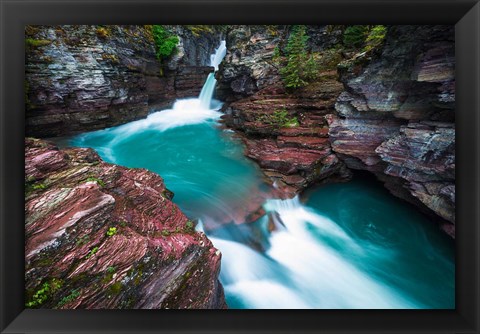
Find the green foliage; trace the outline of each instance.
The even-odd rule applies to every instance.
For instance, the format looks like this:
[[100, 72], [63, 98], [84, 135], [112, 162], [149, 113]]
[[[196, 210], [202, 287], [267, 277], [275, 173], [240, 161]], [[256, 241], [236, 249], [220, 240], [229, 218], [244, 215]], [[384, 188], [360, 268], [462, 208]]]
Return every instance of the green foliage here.
[[284, 107], [283, 109], [275, 110], [273, 114], [263, 115], [257, 119], [261, 122], [272, 126], [276, 128], [293, 127], [300, 125], [296, 117], [290, 117], [287, 110]]
[[111, 237], [117, 234], [117, 228], [115, 227], [110, 227], [106, 233], [107, 236], [110, 237]]
[[[308, 37], [306, 34], [306, 27], [302, 25], [294, 26], [287, 43], [285, 50], [285, 55], [287, 58], [287, 64], [279, 70], [286, 88], [293, 88], [293, 89], [305, 86], [317, 77], [318, 71], [318, 67], [312, 55], [307, 55], [306, 44]], [[279, 51], [278, 49], [274, 51], [274, 60], [278, 55]]]
[[343, 38], [343, 42], [346, 48], [358, 48], [362, 47], [368, 35], [369, 31], [369, 26], [365, 25], [354, 25], [346, 28], [344, 32]]
[[63, 283], [60, 279], [53, 278], [49, 281], [45, 282], [41, 285], [41, 288], [36, 291], [28, 302], [24, 305], [29, 308], [37, 307], [41, 305], [48, 300], [49, 297], [55, 292], [62, 287]]
[[57, 305], [57, 307], [61, 307], [73, 301], [79, 297], [80, 296], [80, 292], [76, 289], [74, 290], [72, 290], [70, 294], [62, 298]]
[[89, 251], [89, 252], [86, 257], [86, 259], [88, 259], [97, 253], [99, 248], [97, 245], [96, 247], [95, 247]]
[[381, 25], [376, 25], [371, 28], [371, 29], [365, 42], [366, 44], [364, 48], [364, 51], [369, 51], [376, 48], [380, 47], [383, 43], [387, 32], [387, 28], [385, 26]]
[[105, 276], [103, 277], [102, 282], [104, 284], [106, 284], [112, 280], [114, 275], [116, 271], [116, 267], [112, 266], [108, 266], [110, 267], [107, 267]]
[[48, 298], [50, 290], [50, 286], [47, 282], [43, 284], [41, 289], [37, 290], [29, 302], [26, 303], [25, 306], [30, 308], [38, 306], [44, 303]]
[[105, 188], [105, 182], [98, 178], [91, 176], [93, 177], [89, 177], [84, 181], [87, 182], [95, 182], [103, 188], [104, 186]]
[[164, 27], [160, 25], [153, 25], [152, 30], [153, 38], [155, 43], [157, 60], [158, 59], [162, 60], [171, 56], [174, 52], [179, 41], [179, 38], [168, 31]]
[[35, 191], [40, 190], [44, 190], [48, 188], [49, 187], [45, 184], [40, 182], [36, 183], [30, 182], [32, 181], [27, 181], [25, 184], [25, 195], [27, 195], [32, 192]]
[[165, 229], [161, 231], [162, 236], [166, 237], [169, 236], [170, 236], [171, 232]]

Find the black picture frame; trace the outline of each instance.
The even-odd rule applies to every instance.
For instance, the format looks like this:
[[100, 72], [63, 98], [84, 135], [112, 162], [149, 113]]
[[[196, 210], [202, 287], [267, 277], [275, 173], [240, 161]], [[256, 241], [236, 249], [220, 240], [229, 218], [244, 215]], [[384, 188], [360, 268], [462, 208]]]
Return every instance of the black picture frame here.
[[[4, 333], [62, 333], [66, 332], [139, 333], [305, 333], [309, 332], [340, 333], [479, 333], [479, 207], [480, 203], [479, 188], [480, 74], [480, 3], [471, 0], [369, 1], [358, 0], [316, 1], [298, 0], [165, 0], [161, 1], [107, 0], [94, 1], [62, 0], [0, 0], [1, 48], [0, 177], [0, 218], [1, 275], [0, 280], [0, 330]], [[25, 24], [155, 24], [165, 24], [372, 24], [456, 24], [456, 114], [457, 189], [456, 306], [456, 310], [362, 310], [358, 311], [348, 310], [242, 310], [216, 311], [134, 310], [130, 311], [112, 310], [89, 311], [85, 310], [24, 310], [24, 193], [23, 189], [24, 157], [24, 28]]]

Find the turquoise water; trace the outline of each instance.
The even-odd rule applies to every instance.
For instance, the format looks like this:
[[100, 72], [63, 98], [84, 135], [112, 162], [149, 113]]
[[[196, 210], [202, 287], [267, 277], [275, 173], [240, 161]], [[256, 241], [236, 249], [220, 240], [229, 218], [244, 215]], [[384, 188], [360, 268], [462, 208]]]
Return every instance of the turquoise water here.
[[[230, 308], [267, 309], [293, 308], [360, 309], [455, 308], [454, 243], [415, 209], [389, 194], [379, 183], [371, 179], [357, 179], [347, 183], [327, 185], [309, 191], [303, 199], [280, 200], [271, 198], [270, 190], [256, 164], [244, 157], [242, 144], [231, 131], [221, 129], [218, 124], [220, 103], [212, 99], [216, 80], [211, 73], [207, 79], [199, 98], [178, 100], [171, 109], [151, 114], [148, 118], [112, 128], [83, 134], [58, 141], [61, 146], [93, 147], [105, 161], [129, 167], [146, 168], [162, 176], [168, 189], [175, 193], [173, 200], [190, 218], [198, 221], [195, 229], [205, 232], [222, 254], [220, 280], [224, 286], [227, 303]], [[225, 44], [223, 40], [211, 59], [211, 64], [216, 70], [225, 55]]]
[[[169, 189], [176, 193], [173, 199], [190, 218], [201, 220], [197, 228], [210, 227], [206, 232], [222, 254], [222, 269], [220, 278], [224, 286], [228, 305], [234, 308], [455, 308], [454, 243], [412, 207], [392, 196], [374, 180], [355, 180], [351, 182], [321, 186], [309, 192], [303, 201], [298, 198], [287, 200], [266, 199], [262, 202], [267, 214], [250, 224], [238, 224], [239, 214], [252, 201], [258, 201], [258, 194], [268, 194], [268, 189], [257, 166], [243, 156], [243, 147], [230, 130], [220, 130], [217, 121], [220, 114], [213, 110], [203, 110], [194, 99], [182, 101], [172, 109], [153, 114], [147, 119], [66, 139], [67, 145], [95, 148], [106, 161], [130, 167], [146, 168], [161, 175]], [[269, 231], [268, 224], [275, 226], [274, 232]]]

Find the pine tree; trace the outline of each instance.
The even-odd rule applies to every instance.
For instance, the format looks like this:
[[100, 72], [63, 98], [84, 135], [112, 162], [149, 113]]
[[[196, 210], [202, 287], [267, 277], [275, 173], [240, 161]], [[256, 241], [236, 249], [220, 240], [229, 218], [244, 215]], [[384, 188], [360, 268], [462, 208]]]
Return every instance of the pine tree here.
[[306, 32], [306, 28], [303, 24], [302, 25], [294, 26], [290, 35], [285, 51], [285, 55], [287, 58], [286, 66], [279, 71], [281, 75], [285, 85], [288, 88], [298, 88], [307, 85], [309, 81], [315, 79], [317, 72], [317, 66], [312, 56], [308, 57], [306, 43], [308, 39]]

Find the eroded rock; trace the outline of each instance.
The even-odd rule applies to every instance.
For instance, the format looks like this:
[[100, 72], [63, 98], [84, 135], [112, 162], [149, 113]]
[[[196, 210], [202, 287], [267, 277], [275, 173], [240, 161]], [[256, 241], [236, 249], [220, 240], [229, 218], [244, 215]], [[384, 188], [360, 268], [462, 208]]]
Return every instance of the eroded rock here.
[[194, 231], [194, 225], [170, 199], [172, 195], [165, 187], [161, 177], [144, 169], [130, 169], [103, 162], [93, 150], [79, 148], [60, 150], [48, 142], [27, 138], [25, 142], [26, 180], [25, 227], [26, 307], [115, 309], [122, 308], [226, 308], [222, 287], [218, 280], [221, 255], [204, 234]]

